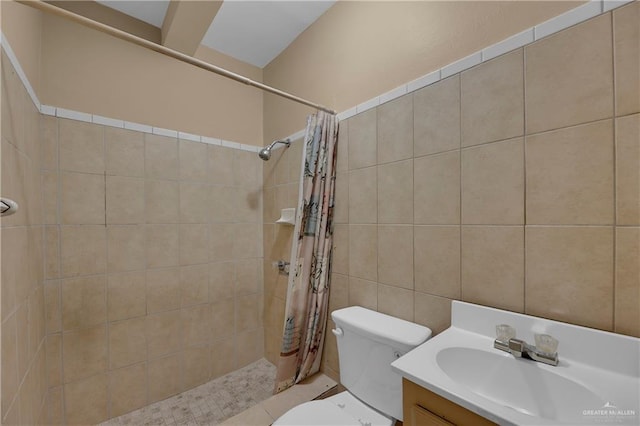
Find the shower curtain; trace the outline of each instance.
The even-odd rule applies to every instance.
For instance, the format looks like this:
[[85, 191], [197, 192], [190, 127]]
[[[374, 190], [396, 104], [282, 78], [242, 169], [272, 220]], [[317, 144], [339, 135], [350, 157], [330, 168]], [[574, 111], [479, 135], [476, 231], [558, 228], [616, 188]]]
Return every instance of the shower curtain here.
[[304, 166], [301, 184], [302, 189], [298, 204], [291, 263], [280, 357], [278, 361], [275, 389], [275, 394], [319, 371], [328, 313], [333, 227], [332, 223], [334, 199], [336, 152], [338, 121], [335, 116], [321, 111], [308, 117], [304, 143]]

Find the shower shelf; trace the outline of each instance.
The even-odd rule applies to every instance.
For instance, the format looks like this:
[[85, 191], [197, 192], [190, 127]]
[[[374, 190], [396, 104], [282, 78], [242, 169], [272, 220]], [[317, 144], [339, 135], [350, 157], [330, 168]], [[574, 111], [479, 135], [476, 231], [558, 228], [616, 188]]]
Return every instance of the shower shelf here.
[[290, 226], [294, 226], [295, 224], [295, 208], [286, 208], [281, 210], [281, 217], [275, 222], [278, 224]]

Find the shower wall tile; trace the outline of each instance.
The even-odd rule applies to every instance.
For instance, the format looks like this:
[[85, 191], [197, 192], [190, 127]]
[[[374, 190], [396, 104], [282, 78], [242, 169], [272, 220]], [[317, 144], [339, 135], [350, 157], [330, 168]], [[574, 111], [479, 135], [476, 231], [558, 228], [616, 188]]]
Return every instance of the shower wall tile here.
[[43, 220], [45, 224], [53, 225], [59, 223], [58, 210], [58, 202], [59, 196], [58, 191], [59, 181], [58, 172], [53, 172], [43, 171], [42, 174], [43, 212]]
[[350, 225], [349, 230], [349, 274], [352, 276], [373, 281], [377, 281], [378, 276], [377, 271], [377, 249], [378, 245], [377, 240], [378, 238], [376, 225]]
[[397, 287], [378, 284], [378, 303], [377, 310], [382, 313], [413, 322], [414, 318], [413, 304], [414, 292], [410, 289], [401, 289]]
[[377, 163], [379, 164], [408, 159], [413, 157], [413, 98], [410, 96], [403, 96], [378, 107], [377, 116]]
[[610, 119], [593, 123], [531, 136], [526, 138], [526, 208], [527, 224], [573, 224], [578, 225], [591, 224], [595, 225], [614, 224], [614, 203], [613, 124]]
[[414, 239], [415, 291], [456, 299], [460, 298], [460, 226], [415, 226], [414, 231]]
[[209, 225], [205, 224], [181, 224], [179, 227], [179, 251], [180, 265], [204, 264], [208, 263], [209, 257]]
[[513, 138], [524, 134], [524, 113], [523, 50], [519, 49], [513, 52], [489, 61], [462, 73], [461, 78], [461, 110], [462, 146], [466, 147], [483, 143]]
[[113, 322], [109, 324], [109, 360], [111, 369], [115, 369], [131, 365], [146, 360], [145, 319], [140, 317], [117, 322]]
[[234, 150], [219, 146], [207, 145], [208, 157], [208, 166], [209, 182], [218, 185], [233, 185], [234, 181], [233, 164], [233, 156]]
[[353, 277], [349, 277], [349, 294], [348, 298], [350, 306], [356, 305], [377, 311], [378, 305], [378, 284], [374, 281], [369, 281]]
[[616, 246], [615, 275], [615, 314], [614, 323], [616, 332], [636, 336], [640, 336], [640, 308], [637, 302], [640, 298], [640, 267], [638, 259], [640, 259], [640, 228], [634, 227], [617, 227], [615, 236]]
[[524, 188], [525, 184], [524, 167], [524, 142], [522, 138], [499, 142], [462, 150], [461, 168], [462, 178], [462, 224], [524, 224]]
[[460, 224], [460, 153], [457, 151], [431, 156], [422, 157], [414, 159], [414, 224]]
[[451, 299], [418, 292], [414, 293], [414, 321], [419, 324], [429, 327], [434, 335], [438, 334], [448, 328], [451, 324]]
[[349, 140], [348, 147], [348, 158], [349, 170], [376, 165], [377, 161], [377, 111], [375, 108], [355, 116], [349, 120], [348, 131], [348, 136]]
[[146, 239], [146, 258], [147, 268], [157, 268], [175, 266], [179, 264], [179, 225], [155, 225], [146, 225], [145, 229]]
[[336, 166], [336, 170], [338, 173], [348, 171], [349, 167], [348, 159], [349, 147], [348, 149], [349, 121], [345, 120], [339, 122], [338, 132], [337, 155]]
[[525, 313], [561, 321], [568, 321], [587, 326], [611, 331], [613, 327], [613, 227], [526, 227], [526, 244]]
[[607, 118], [613, 116], [613, 71], [611, 15], [605, 14], [565, 30], [525, 47], [526, 117], [528, 134]]
[[110, 127], [105, 127], [106, 173], [109, 175], [139, 177], [144, 177], [144, 138], [142, 133], [129, 130]]
[[78, 278], [65, 279], [61, 283], [62, 317], [62, 325], [64, 331], [72, 330], [100, 324], [103, 324], [106, 320], [106, 277], [103, 275]]
[[212, 319], [209, 305], [203, 304], [193, 306], [181, 309], [182, 333], [184, 340], [184, 344], [188, 346], [206, 344], [211, 340], [211, 321]]
[[107, 269], [108, 273], [141, 270], [145, 268], [145, 225], [112, 225], [107, 227]]
[[40, 116], [40, 129], [41, 133], [40, 142], [41, 166], [42, 170], [58, 170], [58, 120], [54, 117]]
[[144, 179], [118, 176], [106, 176], [106, 218], [107, 224], [133, 224], [144, 223], [145, 213], [145, 198], [144, 193], [145, 187], [145, 183]]
[[175, 181], [163, 180], [151, 180], [147, 179], [145, 182], [145, 213], [146, 223], [179, 223], [179, 183]]
[[148, 387], [149, 403], [155, 402], [167, 398], [180, 392], [181, 390], [181, 382], [179, 373], [180, 369], [180, 361], [178, 355], [170, 355], [163, 358], [153, 360], [148, 363], [148, 375], [149, 385]]
[[58, 121], [59, 155], [60, 169], [68, 171], [87, 173], [102, 174], [105, 172], [105, 156], [103, 127], [73, 120], [59, 119]]
[[201, 304], [206, 304], [209, 300], [209, 264], [198, 264], [200, 265], [182, 266], [180, 269], [181, 304], [182, 307], [186, 307]]
[[462, 226], [461, 280], [462, 300], [469, 302], [517, 312], [524, 312], [524, 226], [509, 227], [495, 226]]
[[106, 374], [99, 374], [89, 378], [64, 385], [64, 395], [66, 419], [68, 424], [96, 424], [108, 419], [108, 383]]
[[60, 255], [61, 277], [69, 277], [83, 275], [100, 274], [106, 272], [106, 231], [104, 226], [62, 226], [60, 235], [61, 237], [61, 250]]
[[211, 202], [209, 188], [206, 184], [180, 182], [180, 223], [209, 223], [209, 214]]
[[351, 223], [377, 223], [377, 167], [362, 168], [364, 169], [353, 170], [349, 172], [349, 219]]
[[110, 416], [113, 417], [121, 415], [142, 407], [147, 404], [147, 386], [146, 363], [141, 363], [136, 365], [112, 371], [109, 375], [110, 405]]
[[145, 134], [145, 174], [147, 178], [164, 179], [177, 179], [179, 175], [178, 142], [177, 139], [168, 137], [149, 134]]
[[209, 266], [209, 297], [211, 302], [233, 298], [235, 293], [235, 266], [233, 262], [220, 262], [218, 263], [211, 263]]
[[147, 294], [147, 312], [150, 313], [167, 311], [179, 308], [181, 303], [180, 274], [180, 268], [148, 269], [146, 274]]
[[82, 173], [73, 173], [63, 172], [60, 176], [60, 209], [61, 223], [65, 225], [105, 224], [105, 177], [102, 175], [98, 175]]
[[414, 285], [413, 266], [413, 226], [407, 225], [379, 225], [377, 231], [378, 238], [377, 263], [378, 274], [377, 278], [378, 282], [392, 286], [413, 289]]
[[640, 170], [638, 166], [638, 160], [640, 156], [640, 113], [616, 119], [616, 158], [616, 174], [615, 178], [616, 186], [616, 225], [640, 225]]
[[105, 370], [107, 365], [107, 342], [106, 325], [99, 325], [93, 327], [71, 331], [63, 334], [63, 360], [64, 382], [68, 383], [94, 375]]
[[131, 272], [108, 275], [107, 287], [108, 317], [109, 321], [121, 320], [146, 315], [146, 275], [144, 271]]
[[[151, 315], [145, 317], [147, 351], [147, 360], [179, 351], [182, 347], [183, 341], [180, 310], [174, 310]], [[150, 378], [149, 389], [151, 395], [151, 386], [157, 384], [151, 378], [151, 373]]]
[[413, 160], [407, 160], [377, 166], [377, 179], [378, 223], [387, 223], [398, 224], [402, 223], [413, 224]]
[[640, 6], [636, 1], [628, 5], [614, 11], [613, 17], [614, 58], [616, 115], [621, 116], [633, 113], [640, 112], [640, 97], [636, 94], [640, 93], [640, 84], [638, 76], [640, 72], [640, 30], [637, 24], [640, 19]]
[[413, 120], [414, 130], [414, 156], [416, 157], [448, 151], [460, 148], [460, 77], [456, 75], [426, 87], [414, 93], [413, 97], [414, 103], [414, 116]]
[[208, 166], [207, 145], [205, 144], [190, 141], [180, 140], [179, 143], [179, 170], [180, 180], [203, 182], [208, 182]]
[[61, 331], [62, 329], [62, 312], [60, 296], [61, 296], [60, 289], [60, 281], [56, 280], [51, 281], [45, 281], [44, 286], [44, 300], [46, 333], [49, 334]]
[[210, 376], [211, 365], [210, 361], [211, 355], [211, 350], [209, 346], [200, 346], [196, 347], [190, 347], [186, 349], [182, 360], [183, 380], [181, 387], [184, 389], [189, 389], [202, 384], [208, 381]]

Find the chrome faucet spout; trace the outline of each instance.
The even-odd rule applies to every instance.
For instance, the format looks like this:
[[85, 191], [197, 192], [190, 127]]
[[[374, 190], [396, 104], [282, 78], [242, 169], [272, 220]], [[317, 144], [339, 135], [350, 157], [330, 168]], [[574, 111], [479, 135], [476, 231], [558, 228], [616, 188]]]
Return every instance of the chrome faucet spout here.
[[518, 358], [527, 358], [539, 362], [554, 366], [558, 365], [559, 361], [557, 352], [555, 353], [548, 353], [540, 351], [536, 347], [531, 345], [520, 339], [512, 338], [507, 342], [498, 340], [494, 340], [494, 348], [507, 352]]

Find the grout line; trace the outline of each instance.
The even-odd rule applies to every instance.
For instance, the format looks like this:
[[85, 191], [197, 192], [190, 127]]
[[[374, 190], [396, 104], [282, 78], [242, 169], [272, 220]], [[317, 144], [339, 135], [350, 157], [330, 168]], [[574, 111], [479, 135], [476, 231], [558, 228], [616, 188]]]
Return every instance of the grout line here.
[[462, 101], [463, 103], [462, 94], [462, 75], [460, 75], [458, 79], [459, 111], [459, 146], [457, 150], [459, 158], [459, 183], [458, 187], [459, 191], [459, 225], [458, 223], [459, 236], [459, 300], [463, 300], [463, 242], [462, 235], [463, 227], [462, 229], [463, 219], [463, 183], [462, 160], [463, 151], [462, 146], [463, 131], [462, 124], [463, 120]]
[[526, 74], [527, 56], [527, 49], [522, 48], [523, 53], [522, 57], [523, 63], [522, 77], [523, 81], [523, 137], [522, 147], [523, 185], [523, 217], [522, 234], [523, 242], [522, 246], [523, 254], [523, 271], [522, 284], [523, 288], [522, 303], [522, 313], [526, 312], [527, 274], [526, 241], [527, 217], [527, 175], [526, 162], [527, 140], [527, 88]]
[[611, 57], [612, 65], [612, 101], [613, 113], [612, 124], [613, 138], [612, 142], [613, 154], [612, 158], [613, 166], [613, 174], [612, 178], [613, 184], [613, 206], [612, 259], [613, 263], [612, 268], [612, 317], [611, 328], [615, 332], [616, 325], [616, 288], [617, 284], [616, 280], [617, 232], [617, 176], [617, 136], [618, 132], [617, 125], [618, 120], [616, 116], [617, 112], [616, 69], [616, 45], [615, 41], [616, 37], [614, 13], [612, 12], [610, 17], [611, 19], [611, 35], [612, 53]]

